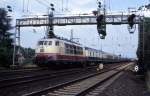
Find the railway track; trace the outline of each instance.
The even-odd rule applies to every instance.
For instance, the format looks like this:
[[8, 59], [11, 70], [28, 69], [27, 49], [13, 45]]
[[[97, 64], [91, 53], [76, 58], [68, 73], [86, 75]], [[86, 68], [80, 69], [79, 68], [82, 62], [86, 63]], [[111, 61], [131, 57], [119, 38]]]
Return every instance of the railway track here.
[[22, 96], [82, 96], [87, 94], [85, 93], [87, 93], [91, 90], [96, 87], [100, 84], [106, 81], [112, 77], [119, 73], [125, 68], [129, 65], [125, 65], [123, 66], [119, 65], [119, 66], [112, 68], [109, 70], [107, 70], [90, 75], [70, 81], [60, 84], [53, 86], [37, 91], [30, 93], [25, 94]]
[[0, 80], [5, 79], [7, 79], [13, 77], [25, 76], [29, 74], [34, 74], [42, 71], [49, 70], [46, 68], [31, 68], [33, 69], [29, 68], [31, 69], [25, 69], [11, 70], [1, 70], [0, 73]]
[[[38, 75], [28, 76], [19, 77], [15, 78], [6, 79], [0, 80], [0, 89], [2, 89], [13, 86], [17, 85], [21, 85], [22, 84], [35, 82], [46, 79], [55, 78], [60, 76], [71, 75], [69, 74], [74, 74], [84, 71], [83, 69], [79, 68], [74, 68], [76, 69], [71, 69], [58, 71], [46, 73]], [[96, 68], [95, 66], [93, 67], [89, 67], [84, 70], [88, 69], [91, 70], [89, 69]]]
[[5, 69], [1, 70], [0, 69], [0, 74], [11, 74], [19, 72], [24, 72], [37, 71], [47, 69], [46, 67], [44, 68], [34, 67], [36, 68], [31, 68], [17, 69], [11, 69], [3, 70]]

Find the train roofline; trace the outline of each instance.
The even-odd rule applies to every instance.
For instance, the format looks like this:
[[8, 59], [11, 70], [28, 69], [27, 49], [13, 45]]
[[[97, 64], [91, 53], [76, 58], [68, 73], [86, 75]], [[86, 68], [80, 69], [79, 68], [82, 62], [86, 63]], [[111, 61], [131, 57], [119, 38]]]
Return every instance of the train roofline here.
[[83, 45], [77, 42], [72, 41], [65, 38], [57, 37], [53, 37], [55, 38], [43, 38], [37, 41], [43, 41], [41, 40], [46, 41], [44, 40], [48, 41], [53, 40], [58, 40], [65, 41], [67, 43], [71, 43], [76, 44], [82, 46], [83, 46]]

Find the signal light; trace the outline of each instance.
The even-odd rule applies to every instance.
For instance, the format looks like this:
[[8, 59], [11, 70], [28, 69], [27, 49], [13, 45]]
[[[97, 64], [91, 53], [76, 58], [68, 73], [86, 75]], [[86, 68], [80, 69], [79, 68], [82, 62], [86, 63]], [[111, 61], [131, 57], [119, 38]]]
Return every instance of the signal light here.
[[102, 27], [97, 29], [101, 39], [105, 39], [105, 37], [107, 34], [104, 28], [104, 26]]
[[8, 9], [9, 12], [12, 12], [12, 9]]
[[56, 9], [52, 8], [50, 9], [53, 11]]
[[9, 5], [7, 5], [7, 8], [11, 8], [11, 6]]
[[130, 34], [133, 34], [135, 32], [131, 31], [130, 30]]
[[98, 2], [98, 7], [101, 8], [102, 7], [101, 2]]
[[53, 32], [53, 26], [52, 28], [51, 25], [49, 30], [52, 30]]
[[101, 25], [102, 20], [103, 22], [104, 16], [103, 15], [99, 15], [96, 20], [97, 20], [97, 25]]
[[50, 6], [54, 6], [55, 5], [51, 3]]
[[106, 33], [106, 25], [104, 25], [104, 15], [99, 15], [96, 20], [97, 20], [97, 29], [101, 39], [105, 39]]
[[134, 24], [134, 20], [136, 16], [137, 15], [133, 14], [128, 17], [128, 21], [129, 25], [131, 28], [132, 29]]

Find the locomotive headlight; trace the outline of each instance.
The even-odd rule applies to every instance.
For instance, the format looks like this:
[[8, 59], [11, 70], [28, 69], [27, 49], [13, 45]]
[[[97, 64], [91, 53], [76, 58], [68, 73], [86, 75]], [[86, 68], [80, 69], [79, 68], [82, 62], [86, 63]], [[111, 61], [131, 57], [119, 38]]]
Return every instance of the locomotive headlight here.
[[41, 47], [40, 52], [44, 52], [44, 49], [42, 48]]

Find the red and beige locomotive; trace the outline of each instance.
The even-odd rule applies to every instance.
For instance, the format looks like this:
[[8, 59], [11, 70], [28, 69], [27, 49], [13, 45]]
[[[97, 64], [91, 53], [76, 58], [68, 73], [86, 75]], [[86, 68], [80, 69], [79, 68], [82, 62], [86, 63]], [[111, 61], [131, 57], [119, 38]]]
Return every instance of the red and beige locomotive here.
[[119, 58], [118, 56], [114, 55], [98, 50], [92, 48], [84, 47], [80, 44], [66, 39], [58, 38], [59, 37], [55, 38], [51, 38], [45, 39], [45, 38], [40, 40], [37, 45], [36, 51], [36, 55], [34, 61], [37, 65], [42, 66], [48, 66], [61, 65], [68, 64], [73, 65], [91, 64], [95, 64], [109, 62], [118, 62]]

